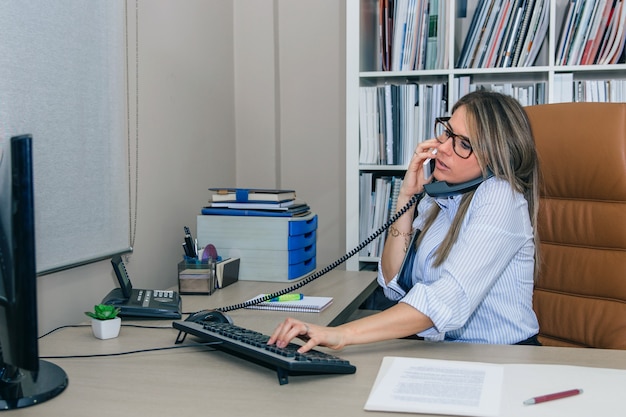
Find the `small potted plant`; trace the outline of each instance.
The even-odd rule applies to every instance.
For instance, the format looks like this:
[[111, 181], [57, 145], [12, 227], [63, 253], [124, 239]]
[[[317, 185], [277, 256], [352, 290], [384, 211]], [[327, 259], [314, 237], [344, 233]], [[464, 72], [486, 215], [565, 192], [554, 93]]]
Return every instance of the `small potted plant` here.
[[121, 326], [121, 319], [118, 315], [120, 308], [110, 305], [99, 304], [94, 306], [94, 312], [85, 312], [86, 315], [92, 318], [91, 325], [94, 336], [100, 339], [108, 339], [117, 337], [119, 334]]

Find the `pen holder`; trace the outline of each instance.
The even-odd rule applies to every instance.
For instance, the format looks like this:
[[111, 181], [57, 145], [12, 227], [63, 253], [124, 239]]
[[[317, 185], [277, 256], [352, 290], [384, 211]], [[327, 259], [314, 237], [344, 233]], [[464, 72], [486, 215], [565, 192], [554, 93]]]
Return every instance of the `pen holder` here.
[[210, 259], [209, 261], [202, 262], [198, 260], [184, 260], [178, 263], [178, 281], [179, 293], [185, 295], [211, 295], [216, 289], [216, 262]]

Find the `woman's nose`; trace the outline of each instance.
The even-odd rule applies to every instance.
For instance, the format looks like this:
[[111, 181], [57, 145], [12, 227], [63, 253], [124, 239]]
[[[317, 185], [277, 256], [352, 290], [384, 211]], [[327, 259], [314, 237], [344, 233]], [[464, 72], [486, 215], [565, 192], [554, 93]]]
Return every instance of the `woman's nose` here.
[[443, 137], [438, 139], [443, 140], [445, 141], [441, 142], [438, 143], [440, 143], [438, 147], [438, 152], [444, 152], [447, 154], [453, 152], [453, 147], [454, 139], [451, 137], [446, 137], [444, 134]]

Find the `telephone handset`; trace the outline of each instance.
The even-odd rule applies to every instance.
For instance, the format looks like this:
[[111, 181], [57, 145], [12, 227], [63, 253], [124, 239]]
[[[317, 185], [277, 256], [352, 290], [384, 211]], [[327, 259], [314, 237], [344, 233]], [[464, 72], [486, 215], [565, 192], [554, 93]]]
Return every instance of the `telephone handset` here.
[[426, 193], [433, 197], [446, 197], [471, 191], [475, 189], [484, 181], [494, 176], [493, 172], [488, 168], [486, 177], [481, 176], [469, 181], [457, 184], [453, 184], [443, 181], [436, 181], [424, 185], [424, 189]]
[[[285, 289], [242, 303], [215, 309], [219, 311], [226, 312], [236, 310], [254, 305], [288, 293], [293, 292], [307, 284], [331, 271], [359, 252], [366, 246], [384, 232], [423, 197], [424, 192], [413, 196], [410, 201], [386, 222], [386, 223], [351, 250], [340, 258], [323, 268], [312, 273], [304, 279]], [[424, 190], [430, 197], [445, 197], [457, 194], [461, 194], [475, 189], [486, 179], [493, 177], [492, 171], [488, 168], [486, 177], [481, 176], [472, 180], [458, 184], [452, 184], [442, 181], [438, 181], [424, 185]]]

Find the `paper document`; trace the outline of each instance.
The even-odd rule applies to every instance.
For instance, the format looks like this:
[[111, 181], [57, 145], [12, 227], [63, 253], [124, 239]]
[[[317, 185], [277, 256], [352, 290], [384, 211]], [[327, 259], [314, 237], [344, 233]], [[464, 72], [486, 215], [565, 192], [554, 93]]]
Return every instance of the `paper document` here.
[[499, 411], [503, 378], [503, 369], [502, 365], [466, 362], [434, 360], [414, 358], [399, 358], [385, 357], [376, 381], [365, 406], [366, 410], [447, 414], [477, 416], [497, 416]]
[[[364, 410], [473, 416], [532, 417], [551, 417], [556, 416], [579, 417], [597, 416], [608, 417], [624, 416], [623, 393], [626, 383], [626, 370], [550, 364], [502, 364], [395, 357], [384, 357]], [[523, 405], [529, 398], [580, 388], [584, 392], [579, 395], [538, 404]]]

